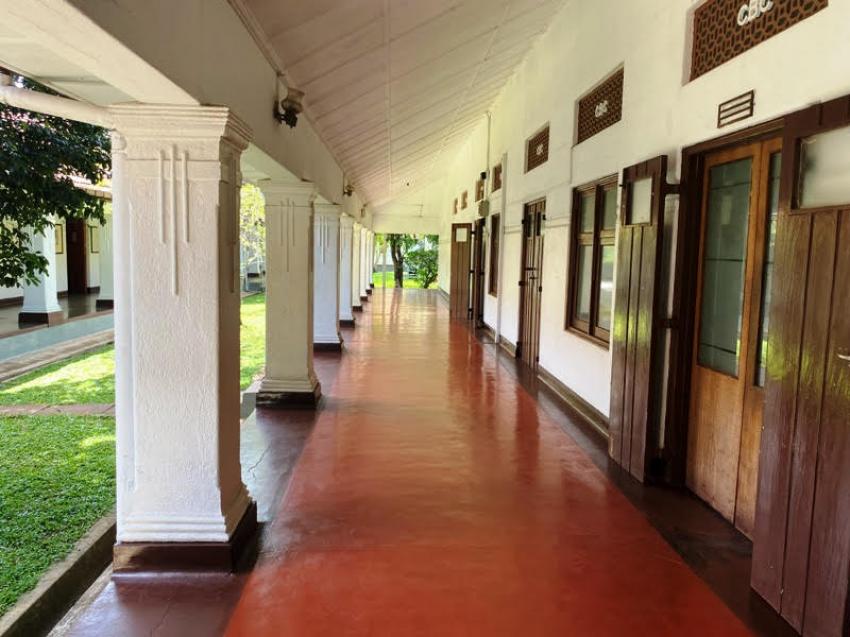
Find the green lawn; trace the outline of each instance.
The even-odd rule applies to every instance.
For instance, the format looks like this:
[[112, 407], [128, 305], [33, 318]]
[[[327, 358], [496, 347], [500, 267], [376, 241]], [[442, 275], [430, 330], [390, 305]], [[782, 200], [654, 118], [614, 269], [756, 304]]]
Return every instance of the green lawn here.
[[0, 417], [0, 615], [6, 612], [23, 593], [34, 587], [40, 577], [52, 564], [65, 557], [78, 539], [100, 518], [113, 508], [115, 499], [114, 420], [109, 418], [54, 416], [34, 417]]
[[[0, 615], [6, 612], [22, 594], [31, 589], [50, 566], [63, 558], [93, 524], [115, 506], [115, 419], [104, 417], [35, 416], [0, 417]], [[114, 348], [107, 346], [40, 369], [0, 385], [0, 406], [27, 404], [56, 405], [114, 403]], [[257, 295], [243, 299], [242, 311], [240, 381], [244, 389], [262, 369], [265, 355], [265, 296]]]
[[[415, 279], [405, 276], [404, 281], [404, 289], [421, 289], [421, 284]], [[373, 283], [376, 288], [383, 288], [383, 273], [373, 273]], [[393, 275], [391, 272], [387, 272], [386, 279], [387, 277], [387, 287], [391, 288], [395, 287], [394, 282]], [[429, 289], [435, 289], [438, 287], [436, 282], [431, 285]]]
[[[45, 367], [0, 385], [0, 406], [28, 404], [46, 404], [53, 405], [114, 403], [114, 350], [111, 345]], [[243, 300], [242, 309], [240, 380], [242, 389], [247, 388], [263, 368], [265, 352], [265, 295], [254, 295]]]

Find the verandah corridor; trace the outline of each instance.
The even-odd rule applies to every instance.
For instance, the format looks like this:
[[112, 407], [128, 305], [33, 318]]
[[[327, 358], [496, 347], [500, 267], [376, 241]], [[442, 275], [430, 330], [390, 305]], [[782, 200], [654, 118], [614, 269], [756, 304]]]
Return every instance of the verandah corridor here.
[[[341, 355], [321, 355], [316, 365], [325, 389], [324, 405], [317, 416], [307, 412], [259, 412], [260, 428], [243, 430], [243, 473], [265, 523], [257, 563], [247, 576], [116, 577], [71, 629], [70, 634], [199, 634], [258, 635], [583, 635], [733, 635], [750, 633], [525, 389], [499, 359], [494, 346], [480, 344], [463, 323], [450, 321], [447, 306], [435, 292], [376, 290], [354, 330], [346, 330], [346, 351]], [[284, 490], [292, 453], [303, 443], [304, 447]]]

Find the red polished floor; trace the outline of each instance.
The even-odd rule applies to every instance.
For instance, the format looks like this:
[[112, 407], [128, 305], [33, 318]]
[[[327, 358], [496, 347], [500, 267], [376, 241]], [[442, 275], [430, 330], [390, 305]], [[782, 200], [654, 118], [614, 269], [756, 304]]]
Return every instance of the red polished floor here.
[[245, 585], [227, 628], [228, 636], [478, 635], [741, 635], [750, 633], [562, 430], [539, 409], [536, 402], [496, 360], [495, 348], [479, 345], [464, 325], [452, 323], [435, 294], [376, 292], [344, 353], [334, 382], [325, 384], [326, 403], [264, 536], [262, 554]]

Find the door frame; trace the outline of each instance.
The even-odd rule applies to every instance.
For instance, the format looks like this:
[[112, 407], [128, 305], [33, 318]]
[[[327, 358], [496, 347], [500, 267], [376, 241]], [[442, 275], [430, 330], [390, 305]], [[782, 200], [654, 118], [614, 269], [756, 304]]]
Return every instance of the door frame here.
[[696, 320], [696, 305], [699, 286], [699, 260], [700, 254], [705, 160], [707, 156], [732, 147], [764, 141], [781, 136], [786, 118], [780, 117], [749, 128], [683, 148], [681, 166], [680, 202], [676, 238], [676, 252], [674, 268], [673, 311], [670, 323], [671, 331], [663, 456], [665, 482], [681, 486], [685, 485], [687, 468], [688, 434], [690, 423], [691, 390]]
[[[523, 204], [521, 239], [520, 272], [520, 290], [518, 308], [519, 312], [517, 345], [515, 353], [515, 357], [520, 360], [524, 359], [525, 344], [522, 339], [525, 329], [525, 305], [528, 296], [527, 286], [523, 285], [525, 279], [527, 252], [526, 223], [526, 213], [530, 207], [542, 203], [543, 207], [542, 215], [540, 240], [543, 241], [545, 226], [542, 225], [545, 221], [547, 197], [539, 197]], [[540, 319], [538, 318], [538, 329], [537, 340], [539, 353]], [[542, 265], [543, 255], [541, 250], [541, 269], [540, 275], [542, 278]], [[537, 365], [530, 365], [536, 369]]]

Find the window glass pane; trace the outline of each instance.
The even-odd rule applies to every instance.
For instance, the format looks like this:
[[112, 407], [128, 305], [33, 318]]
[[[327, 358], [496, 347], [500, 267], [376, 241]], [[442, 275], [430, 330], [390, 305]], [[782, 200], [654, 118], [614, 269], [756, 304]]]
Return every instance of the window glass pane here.
[[752, 159], [748, 158], [711, 168], [705, 225], [701, 309], [698, 355], [698, 364], [732, 375], [738, 375], [747, 240]]
[[585, 233], [594, 232], [595, 200], [595, 193], [591, 191], [591, 192], [581, 194], [580, 199], [580, 232]]
[[850, 203], [850, 181], [847, 177], [850, 172], [850, 126], [811, 137], [803, 141], [801, 148], [800, 185], [800, 206], [806, 208], [837, 205]]
[[629, 224], [642, 224], [651, 222], [651, 201], [653, 178], [645, 178], [632, 183], [631, 188], [630, 217]]
[[765, 229], [765, 245], [759, 329], [757, 347], [756, 384], [763, 387], [765, 385], [768, 348], [769, 311], [771, 299], [771, 289], [775, 254], [776, 232], [780, 177], [781, 153], [774, 153], [770, 159], [770, 171], [768, 189], [768, 205]]
[[615, 249], [614, 246], [602, 245], [600, 252], [599, 304], [598, 311], [597, 326], [607, 331], [611, 329], [613, 301]]
[[593, 246], [589, 245], [580, 245], [578, 257], [576, 305], [575, 318], [581, 321], [590, 322], [592, 281], [592, 268]]
[[613, 187], [604, 191], [602, 228], [605, 230], [612, 230], [616, 228], [617, 214], [617, 188]]

